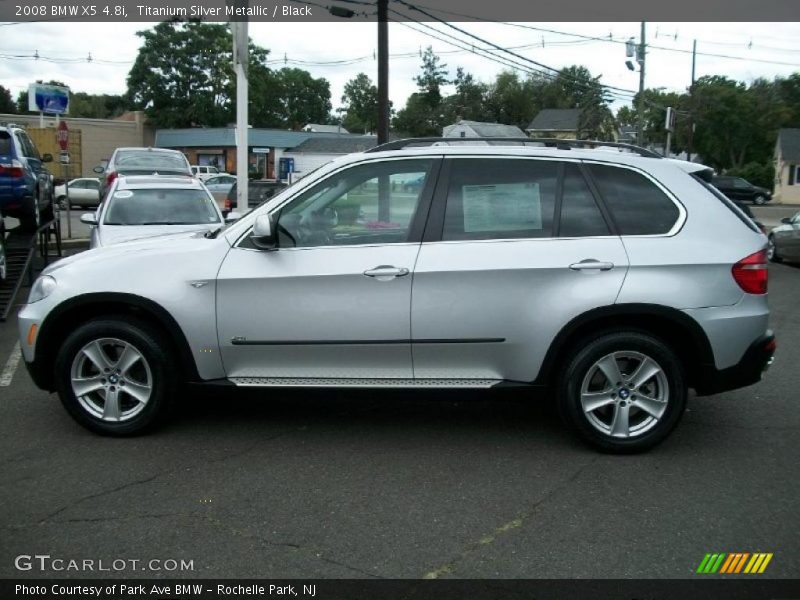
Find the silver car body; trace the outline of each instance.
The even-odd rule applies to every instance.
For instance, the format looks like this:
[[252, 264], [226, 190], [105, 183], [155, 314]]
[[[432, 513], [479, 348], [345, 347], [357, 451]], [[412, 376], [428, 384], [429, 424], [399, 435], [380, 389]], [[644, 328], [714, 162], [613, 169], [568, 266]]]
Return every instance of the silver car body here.
[[[95, 249], [60, 261], [43, 271], [58, 282], [49, 296], [22, 309], [18, 321], [23, 341], [34, 323], [42, 327], [51, 312], [79, 297], [132, 297], [156, 306], [175, 320], [201, 380], [227, 379], [238, 385], [333, 385], [487, 387], [502, 381], [535, 382], [558, 333], [593, 311], [645, 306], [682, 313], [703, 332], [711, 349], [715, 369], [731, 368], [767, 329], [767, 296], [744, 293], [731, 276], [731, 265], [766, 246], [766, 238], [714, 198], [702, 184], [673, 162], [613, 151], [488, 147], [431, 147], [351, 155], [337, 159], [268, 201], [212, 239], [192, 232]], [[480, 158], [490, 170], [492, 161], [517, 160], [610, 165], [639, 172], [668, 195], [680, 214], [671, 230], [663, 235], [648, 235], [442, 241], [260, 250], [246, 244], [258, 216], [274, 215], [304, 191], [333, 175], [361, 164], [402, 159], [455, 159]], [[36, 340], [21, 343], [26, 362], [36, 360]]]
[[774, 246], [774, 251], [780, 259], [784, 259], [792, 261], [800, 261], [800, 211], [792, 216], [789, 223], [784, 223], [772, 229], [769, 234]]
[[172, 177], [122, 176], [113, 182], [107, 199], [95, 214], [97, 225], [91, 225], [90, 248], [112, 245], [143, 238], [157, 237], [184, 232], [205, 232], [222, 226], [224, 220], [217, 204], [209, 195], [210, 200], [216, 211], [216, 220], [208, 223], [185, 225], [113, 225], [106, 223], [106, 216], [113, 202], [122, 201], [115, 198], [116, 193], [142, 189], [165, 190], [194, 190], [208, 192], [198, 180], [180, 177]]

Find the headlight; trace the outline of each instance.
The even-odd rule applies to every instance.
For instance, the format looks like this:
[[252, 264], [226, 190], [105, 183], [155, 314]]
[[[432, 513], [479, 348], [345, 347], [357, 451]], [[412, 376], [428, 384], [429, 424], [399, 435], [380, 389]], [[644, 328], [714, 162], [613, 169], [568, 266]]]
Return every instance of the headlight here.
[[38, 277], [34, 283], [29, 294], [28, 301], [28, 305], [39, 301], [50, 295], [56, 287], [57, 283], [53, 277], [46, 275]]

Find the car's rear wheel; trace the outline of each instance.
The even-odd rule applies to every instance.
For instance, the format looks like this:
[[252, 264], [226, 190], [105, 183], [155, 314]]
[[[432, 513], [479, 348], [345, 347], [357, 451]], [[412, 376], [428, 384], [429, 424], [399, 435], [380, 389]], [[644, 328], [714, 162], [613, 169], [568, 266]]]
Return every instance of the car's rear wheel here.
[[6, 243], [5, 240], [6, 234], [5, 225], [3, 220], [0, 216], [0, 283], [6, 280], [7, 274], [7, 258], [5, 250]]
[[766, 203], [766, 198], [767, 197], [762, 194], [757, 194], [754, 198], [753, 200], [754, 204], [758, 205], [762, 205]]
[[119, 436], [140, 434], [156, 426], [167, 416], [177, 388], [177, 367], [169, 349], [169, 343], [162, 333], [145, 322], [124, 317], [114, 317], [91, 321], [77, 328], [62, 345], [56, 360], [57, 387], [61, 401], [73, 418], [86, 428], [101, 434]]
[[39, 208], [37, 195], [24, 199], [23, 212], [19, 217], [21, 229], [26, 232], [35, 232], [39, 228], [41, 221], [41, 217]]
[[579, 345], [562, 372], [559, 388], [559, 408], [563, 419], [588, 443], [604, 451], [619, 453], [631, 453], [647, 450], [665, 439], [678, 423], [684, 411], [688, 392], [681, 363], [670, 347], [658, 339], [647, 334], [633, 331], [606, 334]]

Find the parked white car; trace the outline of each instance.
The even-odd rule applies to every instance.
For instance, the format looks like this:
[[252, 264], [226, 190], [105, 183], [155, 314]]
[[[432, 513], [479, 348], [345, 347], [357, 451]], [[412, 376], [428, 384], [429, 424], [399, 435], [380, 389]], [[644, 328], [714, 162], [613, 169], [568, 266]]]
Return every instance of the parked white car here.
[[206, 180], [221, 174], [218, 168], [213, 166], [205, 166], [191, 165], [191, 169], [193, 176], [197, 178], [202, 181], [206, 181]]
[[66, 184], [62, 184], [55, 187], [55, 197], [58, 204], [61, 209], [66, 209], [67, 189], [68, 187], [70, 204], [73, 207], [77, 206], [82, 207], [95, 207], [99, 205], [100, 201], [100, 182], [99, 178], [78, 178], [70, 181]]
[[213, 198], [200, 181], [191, 178], [158, 176], [121, 176], [114, 181], [106, 200], [97, 212], [82, 215], [81, 221], [92, 226], [90, 248], [113, 245], [132, 240], [176, 233], [197, 231], [203, 233], [223, 226], [225, 222], [235, 221], [240, 215], [232, 213], [225, 219]]

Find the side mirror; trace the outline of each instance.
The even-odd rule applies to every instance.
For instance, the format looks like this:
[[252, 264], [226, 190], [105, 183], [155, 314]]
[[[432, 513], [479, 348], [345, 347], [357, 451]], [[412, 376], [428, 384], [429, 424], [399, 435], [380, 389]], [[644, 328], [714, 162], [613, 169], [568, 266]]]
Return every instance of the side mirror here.
[[271, 220], [269, 215], [264, 214], [257, 217], [251, 235], [251, 240], [256, 247], [263, 250], [274, 250], [277, 246], [277, 240], [274, 234]]
[[41, 160], [44, 163], [52, 162], [53, 161], [53, 157], [50, 153], [46, 153], [42, 155]]
[[92, 226], [97, 226], [98, 222], [96, 214], [92, 213], [85, 213], [81, 215], [80, 220], [83, 223]]
[[792, 224], [792, 218], [790, 217], [783, 217], [780, 222], [786, 224]]
[[231, 223], [236, 221], [240, 219], [241, 218], [241, 214], [237, 212], [233, 211], [234, 212], [230, 212], [225, 215], [225, 222], [227, 223]]
[[105, 171], [104, 167], [100, 166], [97, 166], [93, 168], [93, 172], [100, 174], [104, 173]]

